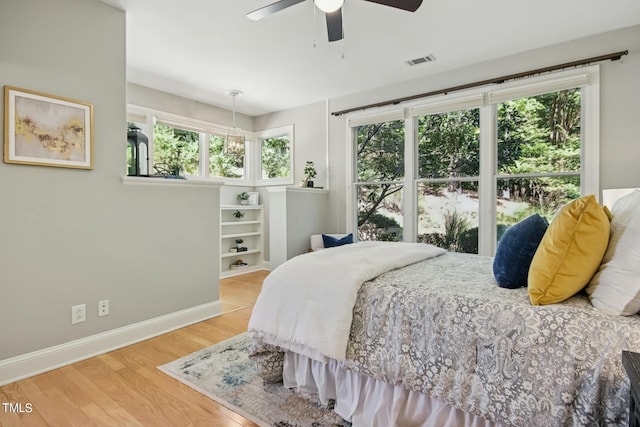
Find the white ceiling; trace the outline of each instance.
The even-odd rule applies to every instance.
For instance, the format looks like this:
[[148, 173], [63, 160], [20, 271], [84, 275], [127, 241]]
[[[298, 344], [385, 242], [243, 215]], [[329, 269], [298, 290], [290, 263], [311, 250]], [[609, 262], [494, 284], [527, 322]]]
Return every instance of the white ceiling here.
[[[360, 0], [345, 0], [343, 11], [345, 37], [343, 41], [328, 43], [324, 18], [319, 10], [315, 15], [312, 0], [291, 7], [259, 21], [248, 20], [245, 14], [276, 0], [101, 0], [127, 12], [127, 81], [229, 109], [233, 103], [227, 92], [233, 88], [245, 92], [236, 102], [237, 111], [254, 116], [366, 90], [528, 50], [640, 23], [640, 0], [483, 0], [425, 0], [417, 12], [411, 13]], [[438, 61], [411, 67], [405, 61], [432, 53]]]

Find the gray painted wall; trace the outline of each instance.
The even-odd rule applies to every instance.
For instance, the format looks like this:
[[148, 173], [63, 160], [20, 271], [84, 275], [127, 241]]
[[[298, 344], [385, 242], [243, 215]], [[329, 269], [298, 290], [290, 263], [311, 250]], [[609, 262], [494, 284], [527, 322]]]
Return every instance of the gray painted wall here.
[[[127, 103], [134, 106], [147, 108], [151, 110], [174, 114], [191, 119], [196, 119], [218, 125], [231, 127], [233, 124], [232, 101], [230, 97], [229, 102], [230, 110], [207, 104], [132, 83], [127, 83]], [[225, 205], [237, 204], [237, 194], [243, 191], [255, 191], [253, 186], [238, 185], [234, 184], [226, 185], [220, 189], [220, 204]], [[240, 113], [236, 113], [236, 126], [245, 131], [254, 131], [254, 118]]]
[[[326, 119], [327, 106], [326, 102], [319, 102], [292, 109], [256, 117], [254, 119], [254, 129], [259, 130], [265, 130], [294, 124], [294, 182], [290, 187], [297, 188], [304, 175], [304, 167], [307, 160], [313, 161], [319, 174], [314, 180], [315, 186], [327, 188], [329, 168], [328, 161], [327, 118]], [[298, 230], [293, 226], [287, 225], [290, 234], [287, 236], [303, 236], [308, 232], [307, 225]], [[271, 237], [269, 230], [265, 230], [265, 259], [270, 260], [269, 246]], [[261, 199], [268, 205], [269, 194], [266, 189], [258, 187]], [[328, 213], [328, 203], [321, 208], [320, 215], [325, 218]], [[288, 246], [287, 253], [291, 250], [298, 252], [300, 248], [300, 242], [293, 246]], [[268, 224], [269, 216], [269, 209], [265, 205], [265, 219]], [[293, 247], [297, 249], [288, 249]]]
[[270, 242], [269, 255], [270, 268], [274, 269], [287, 260], [307, 252], [310, 247], [310, 236], [314, 234], [329, 233], [334, 232], [327, 228], [326, 208], [328, 197], [328, 190], [306, 189], [282, 186], [267, 189], [265, 199], [266, 212], [268, 217], [266, 221], [272, 238]]
[[[0, 4], [0, 85], [10, 85], [93, 103], [95, 110], [95, 169], [90, 171], [0, 163], [0, 290], [0, 360], [73, 340], [217, 300], [219, 295], [218, 278], [218, 234], [218, 189], [213, 187], [195, 188], [123, 185], [121, 178], [126, 160], [125, 143], [126, 118], [125, 45], [125, 14], [96, 0], [3, 0]], [[70, 324], [70, 306], [87, 303], [87, 322], [75, 325]], [[110, 299], [111, 315], [97, 318], [97, 300]]]
[[[229, 109], [225, 109], [150, 88], [131, 83], [127, 83], [127, 103], [138, 106], [200, 120], [219, 125], [229, 126], [233, 126], [233, 110], [231, 96], [229, 99]], [[236, 112], [236, 126], [242, 130], [253, 131], [253, 118]]]
[[[468, 67], [457, 69], [373, 91], [330, 100], [330, 112], [416, 94], [543, 67], [624, 50], [630, 53], [620, 61], [601, 63], [600, 86], [601, 91], [600, 122], [600, 189], [634, 187], [640, 186], [640, 170], [637, 166], [640, 155], [640, 139], [636, 125], [640, 114], [640, 36], [640, 25], [629, 28], [522, 53]], [[347, 196], [345, 172], [345, 151], [348, 143], [346, 135], [346, 117], [331, 117], [329, 123], [330, 151], [330, 207], [331, 217], [337, 219], [336, 230], [343, 230], [346, 226], [345, 200]]]
[[337, 231], [329, 228], [327, 219], [328, 195], [325, 191], [318, 190], [288, 189], [286, 196], [287, 206], [286, 205], [287, 237], [287, 259], [307, 252], [310, 247], [310, 237], [312, 234], [333, 233]]
[[294, 152], [294, 186], [298, 186], [304, 175], [303, 171], [306, 161], [313, 161], [318, 172], [318, 176], [314, 180], [315, 186], [327, 188], [327, 135], [326, 102], [319, 102], [292, 109], [253, 118], [255, 130], [266, 130], [294, 124]]

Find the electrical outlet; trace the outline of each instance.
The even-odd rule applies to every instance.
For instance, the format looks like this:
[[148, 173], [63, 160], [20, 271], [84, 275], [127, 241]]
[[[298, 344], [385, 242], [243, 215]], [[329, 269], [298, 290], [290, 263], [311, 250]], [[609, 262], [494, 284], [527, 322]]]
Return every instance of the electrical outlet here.
[[109, 300], [102, 300], [98, 302], [98, 316], [105, 316], [109, 314]]
[[72, 306], [71, 309], [71, 324], [75, 324], [87, 321], [86, 320], [86, 309], [85, 304], [81, 304], [81, 305]]

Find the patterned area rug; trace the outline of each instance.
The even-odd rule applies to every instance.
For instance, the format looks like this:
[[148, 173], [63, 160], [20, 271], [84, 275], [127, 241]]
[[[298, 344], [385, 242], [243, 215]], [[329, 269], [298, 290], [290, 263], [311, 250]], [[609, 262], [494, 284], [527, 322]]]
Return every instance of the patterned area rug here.
[[351, 426], [331, 409], [317, 401], [309, 400], [285, 388], [282, 383], [265, 384], [257, 374], [254, 362], [247, 357], [251, 341], [249, 334], [245, 333], [191, 354], [175, 361], [158, 367], [162, 371], [243, 416], [262, 426], [294, 427]]

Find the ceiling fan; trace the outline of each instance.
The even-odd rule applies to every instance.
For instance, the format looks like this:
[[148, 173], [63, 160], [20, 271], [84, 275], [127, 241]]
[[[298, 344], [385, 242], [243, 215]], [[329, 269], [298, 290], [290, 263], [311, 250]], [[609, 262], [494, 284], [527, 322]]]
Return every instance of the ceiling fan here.
[[[345, 0], [313, 0], [316, 6], [325, 13], [326, 19], [329, 43], [343, 38], [342, 13], [342, 6]], [[307, 0], [281, 0], [255, 10], [247, 14], [248, 19], [259, 20], [271, 15], [276, 12], [306, 1]], [[370, 2], [408, 11], [414, 12], [422, 5], [422, 0], [363, 0]]]

